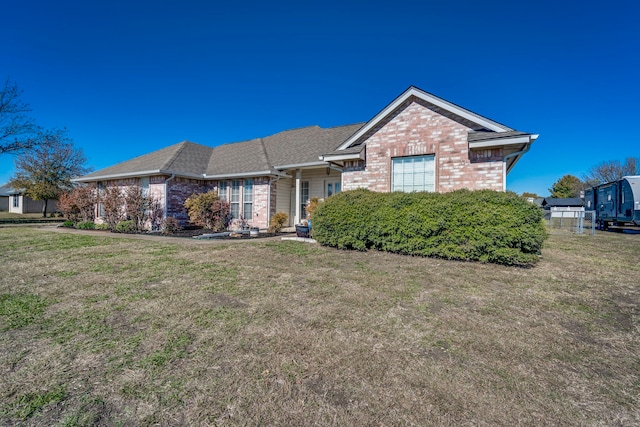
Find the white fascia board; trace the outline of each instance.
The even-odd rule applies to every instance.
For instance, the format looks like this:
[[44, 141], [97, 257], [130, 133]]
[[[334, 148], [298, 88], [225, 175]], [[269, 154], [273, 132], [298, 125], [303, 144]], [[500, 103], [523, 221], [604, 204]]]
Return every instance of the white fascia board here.
[[489, 147], [509, 145], [520, 144], [526, 144], [532, 142], [532, 138], [528, 135], [511, 138], [499, 138], [474, 142], [469, 142], [469, 148], [484, 148]]
[[324, 155], [320, 157], [320, 160], [331, 161], [357, 160], [364, 160], [364, 150], [357, 153], [341, 154]]
[[236, 178], [256, 177], [263, 176], [278, 175], [280, 174], [273, 171], [267, 170], [265, 171], [256, 171], [240, 173], [226, 174], [207, 175], [203, 175], [202, 179], [215, 179]]
[[341, 150], [345, 149], [377, 125], [384, 118], [412, 96], [416, 97], [437, 106], [454, 114], [478, 124], [493, 131], [500, 132], [510, 131], [512, 129], [489, 120], [449, 102], [420, 90], [412, 86], [402, 94], [375, 116], [353, 135], [337, 148]]
[[157, 175], [173, 175], [186, 178], [203, 179], [204, 175], [181, 173], [177, 173], [172, 171], [164, 170], [153, 170], [149, 171], [145, 171], [126, 173], [116, 174], [112, 174], [97, 176], [86, 178], [81, 177], [72, 179], [72, 182], [92, 182], [99, 181], [120, 179], [129, 178], [150, 176]]
[[275, 165], [274, 168], [279, 170], [294, 169], [310, 168], [317, 167], [325, 167], [327, 166], [327, 162], [319, 161], [317, 162], [310, 162], [297, 164], [279, 165]]
[[127, 178], [143, 176], [148, 176], [160, 174], [163, 174], [163, 171], [159, 170], [153, 170], [151, 171], [146, 171], [132, 172], [116, 174], [111, 174], [96, 176], [89, 177], [85, 179], [84, 177], [73, 178], [71, 181], [74, 182], [90, 182], [108, 180]]

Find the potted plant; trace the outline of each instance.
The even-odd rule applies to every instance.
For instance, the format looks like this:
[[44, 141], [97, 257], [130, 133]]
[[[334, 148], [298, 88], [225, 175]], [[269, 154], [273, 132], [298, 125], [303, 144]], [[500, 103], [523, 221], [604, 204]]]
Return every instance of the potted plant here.
[[301, 222], [301, 224], [297, 224], [295, 225], [296, 231], [296, 235], [297, 237], [306, 238], [310, 237], [310, 226], [307, 219], [306, 221], [306, 219]]

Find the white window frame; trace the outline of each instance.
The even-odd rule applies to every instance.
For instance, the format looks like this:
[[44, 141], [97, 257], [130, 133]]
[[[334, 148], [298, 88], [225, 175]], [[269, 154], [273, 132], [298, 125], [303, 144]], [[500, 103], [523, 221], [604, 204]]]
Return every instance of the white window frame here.
[[310, 200], [310, 180], [304, 180], [300, 182], [300, 192], [301, 214], [301, 218], [306, 218], [306, 207]]
[[339, 178], [336, 182], [336, 180], [326, 180], [325, 183], [325, 197], [329, 197], [338, 193], [342, 191], [341, 188], [341, 181]]
[[414, 192], [418, 191], [435, 192], [435, 183], [436, 179], [435, 168], [435, 154], [401, 157], [392, 158], [391, 177], [391, 190], [395, 191]]

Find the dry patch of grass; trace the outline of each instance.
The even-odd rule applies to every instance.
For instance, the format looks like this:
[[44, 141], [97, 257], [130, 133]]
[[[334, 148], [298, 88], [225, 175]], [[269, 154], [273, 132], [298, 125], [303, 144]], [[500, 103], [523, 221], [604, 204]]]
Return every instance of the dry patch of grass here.
[[260, 241], [237, 244], [165, 243], [117, 237], [51, 233], [27, 228], [0, 229], [0, 251], [3, 263], [0, 290], [0, 424], [65, 425], [465, 425], [631, 425], [640, 423], [640, 346], [638, 340], [640, 239], [634, 235], [551, 236], [536, 268], [524, 269], [375, 253], [346, 252], [296, 242]]

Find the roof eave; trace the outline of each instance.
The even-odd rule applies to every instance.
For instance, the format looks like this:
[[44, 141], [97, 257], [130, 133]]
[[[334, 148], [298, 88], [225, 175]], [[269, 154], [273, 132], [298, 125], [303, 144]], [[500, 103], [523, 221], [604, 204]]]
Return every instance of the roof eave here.
[[469, 142], [469, 148], [482, 148], [508, 145], [527, 144], [533, 142], [537, 137], [537, 135], [522, 135], [522, 136], [503, 138], [498, 137], [475, 142]]
[[243, 178], [263, 176], [287, 176], [279, 171], [267, 170], [264, 171], [254, 171], [238, 173], [228, 174], [222, 174], [208, 175], [206, 174], [202, 177], [205, 179], [220, 179], [239, 178]]
[[157, 169], [159, 170], [153, 170], [115, 174], [111, 174], [83, 177], [73, 178], [71, 182], [91, 182], [109, 180], [131, 178], [158, 175], [173, 175], [188, 178], [199, 179], [203, 179], [203, 175], [185, 173], [175, 172], [176, 171]]
[[321, 161], [317, 161], [315, 162], [310, 162], [294, 164], [279, 165], [275, 165], [274, 168], [279, 170], [294, 169], [310, 168], [315, 167], [321, 167], [326, 166], [329, 164], [327, 162]]
[[364, 155], [364, 150], [357, 153], [341, 154], [328, 154], [320, 156], [319, 159], [328, 162], [342, 161], [349, 160], [364, 160], [365, 156]]

